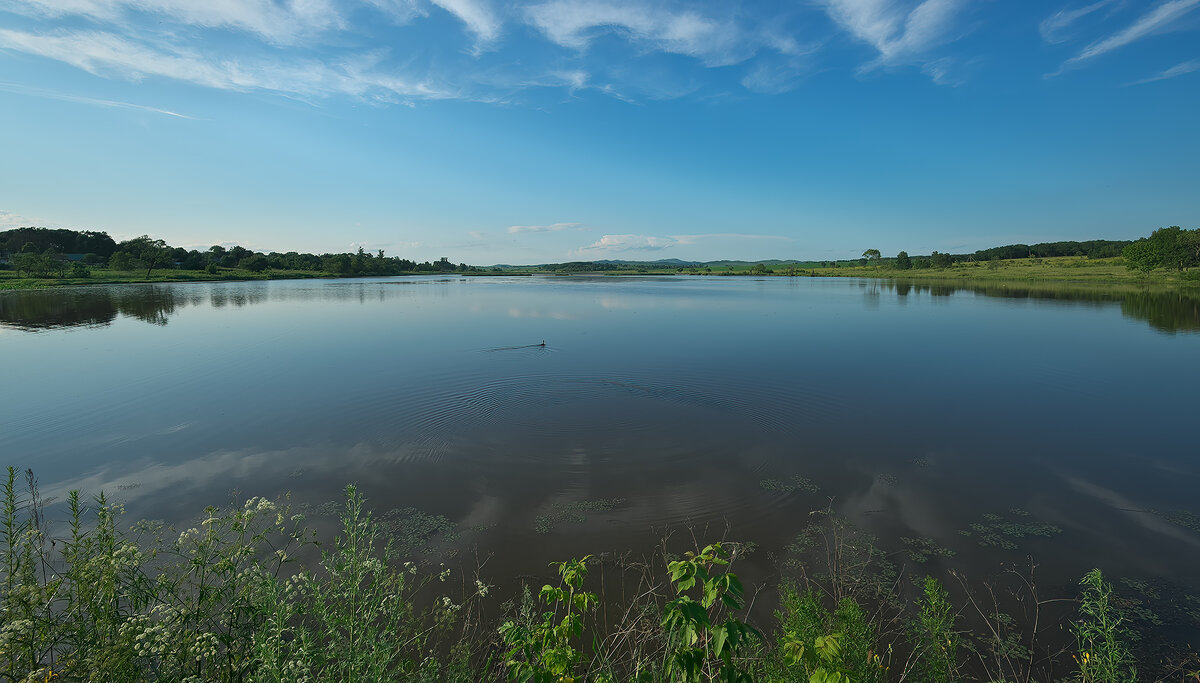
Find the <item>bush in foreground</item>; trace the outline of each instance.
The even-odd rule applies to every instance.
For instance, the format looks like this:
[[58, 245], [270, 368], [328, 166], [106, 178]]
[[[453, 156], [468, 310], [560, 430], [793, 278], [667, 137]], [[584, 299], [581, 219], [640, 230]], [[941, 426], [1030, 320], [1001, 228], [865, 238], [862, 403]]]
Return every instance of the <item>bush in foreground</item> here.
[[[743, 586], [731, 567], [746, 546], [724, 541], [649, 563], [624, 565], [633, 571], [634, 597], [620, 602], [586, 588], [590, 570], [597, 566], [591, 556], [556, 564], [559, 580], [504, 604], [498, 617], [483, 617], [490, 587], [477, 576], [447, 582], [450, 569], [425, 570], [397, 553], [353, 486], [348, 487], [339, 536], [310, 569], [295, 559], [313, 550], [314, 536], [284, 503], [254, 497], [237, 507], [208, 508], [196, 526], [177, 533], [153, 522], [120, 526], [121, 508], [101, 494], [89, 505], [74, 491], [68, 497], [69, 518], [61, 530], [49, 531], [31, 472], [22, 486], [11, 467], [0, 484], [0, 681], [476, 681], [792, 681], [825, 682], [1059, 680], [1122, 683], [1136, 681], [1127, 625], [1098, 569], [1086, 575], [1080, 610], [1070, 626], [1077, 643], [1069, 669], [1037, 642], [1037, 624], [1030, 633], [966, 593], [982, 624], [966, 629], [967, 606], [956, 610], [945, 586], [925, 577], [912, 603], [901, 601], [897, 575], [878, 570], [887, 562], [862, 534], [832, 515], [806, 530], [800, 539], [823, 547], [826, 571], [802, 566], [798, 580], [783, 583], [774, 626], [765, 633], [749, 623]], [[621, 616], [606, 622], [597, 615], [602, 603]]]

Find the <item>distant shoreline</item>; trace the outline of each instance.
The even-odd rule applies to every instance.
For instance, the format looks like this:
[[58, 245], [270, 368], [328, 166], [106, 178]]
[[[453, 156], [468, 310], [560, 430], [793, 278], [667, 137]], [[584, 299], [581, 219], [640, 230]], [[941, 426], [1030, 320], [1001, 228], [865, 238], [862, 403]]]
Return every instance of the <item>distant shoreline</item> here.
[[797, 264], [732, 266], [722, 270], [696, 267], [661, 267], [639, 266], [618, 269], [564, 271], [535, 267], [465, 272], [412, 272], [393, 275], [341, 275], [319, 271], [273, 270], [254, 272], [241, 269], [229, 269], [215, 275], [205, 271], [158, 270], [146, 277], [137, 272], [98, 270], [88, 278], [18, 278], [10, 271], [0, 271], [0, 291], [116, 284], [148, 284], [182, 282], [227, 282], [314, 279], [360, 279], [366, 277], [399, 277], [438, 275], [473, 277], [581, 276], [596, 277], [701, 275], [715, 277], [849, 277], [929, 283], [985, 284], [1002, 283], [1200, 287], [1200, 270], [1171, 271], [1159, 270], [1145, 274], [1129, 271], [1120, 258], [1090, 259], [1083, 257], [1050, 257], [981, 262], [957, 262], [945, 268], [898, 269], [886, 266], [801, 267]]
[[[84, 278], [13, 278], [10, 272], [0, 271], [0, 291], [5, 291], [119, 284], [150, 284], [192, 282], [236, 282], [322, 279], [327, 280], [354, 280], [366, 278], [428, 276], [463, 276], [468, 274], [455, 272], [440, 273], [434, 272], [415, 272], [390, 275], [367, 274], [359, 275], [342, 275], [312, 271], [266, 271], [259, 273], [244, 271], [232, 271], [223, 275], [215, 275], [202, 271], [186, 271], [170, 270], [156, 271], [149, 278], [135, 274], [113, 274], [108, 271], [101, 270], [101, 275]], [[528, 273], [503, 273], [487, 272], [469, 274], [475, 276], [528, 275]]]
[[1084, 257], [1049, 257], [988, 261], [961, 261], [944, 268], [912, 268], [903, 270], [883, 265], [823, 267], [802, 267], [798, 264], [776, 263], [758, 268], [753, 264], [725, 268], [633, 266], [619, 269], [562, 271], [530, 269], [515, 269], [504, 274], [540, 274], [562, 276], [648, 276], [698, 275], [716, 277], [845, 277], [918, 282], [981, 283], [1041, 283], [1191, 287], [1200, 287], [1200, 269], [1177, 271], [1158, 270], [1145, 274], [1129, 270], [1121, 258], [1091, 259]]

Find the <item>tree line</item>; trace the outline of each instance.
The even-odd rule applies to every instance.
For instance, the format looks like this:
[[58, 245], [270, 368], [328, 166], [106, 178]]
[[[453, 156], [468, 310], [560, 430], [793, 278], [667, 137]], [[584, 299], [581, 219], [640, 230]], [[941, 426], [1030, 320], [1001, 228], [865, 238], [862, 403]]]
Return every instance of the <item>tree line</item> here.
[[1122, 252], [1127, 268], [1147, 273], [1157, 268], [1179, 271], [1200, 265], [1200, 229], [1185, 230], [1177, 226], [1157, 229], [1148, 237], [1140, 239], [1127, 245]]
[[163, 240], [144, 235], [120, 242], [101, 232], [26, 227], [0, 232], [0, 262], [7, 261], [7, 266], [28, 277], [88, 277], [92, 268], [100, 267], [120, 271], [144, 270], [147, 278], [155, 270], [172, 269], [202, 271], [215, 274], [223, 268], [262, 272], [268, 269], [319, 272], [342, 276], [389, 275], [412, 273], [473, 272], [479, 269], [464, 263], [454, 264], [444, 257], [436, 261], [417, 262], [413, 260], [386, 255], [382, 249], [372, 253], [360, 247], [357, 252], [316, 254], [295, 252], [258, 252], [239, 246], [227, 247], [215, 245], [204, 251], [170, 246]]

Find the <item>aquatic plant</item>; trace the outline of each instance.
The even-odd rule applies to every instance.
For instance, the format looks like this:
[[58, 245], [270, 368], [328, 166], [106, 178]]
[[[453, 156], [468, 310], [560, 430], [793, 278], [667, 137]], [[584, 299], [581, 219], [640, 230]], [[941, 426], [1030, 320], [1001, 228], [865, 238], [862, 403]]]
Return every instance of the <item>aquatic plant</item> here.
[[809, 493], [816, 493], [820, 491], [819, 487], [809, 479], [799, 475], [792, 475], [789, 479], [783, 480], [772, 478], [764, 479], [759, 482], [760, 488], [771, 491], [777, 491], [783, 493], [791, 493], [795, 491], [801, 491]]
[[[975, 538], [979, 546], [996, 547], [1012, 551], [1019, 547], [1014, 539], [1021, 539], [1032, 536], [1050, 537], [1061, 533], [1061, 528], [1050, 524], [1033, 521], [1021, 521], [1010, 519], [995, 513], [984, 513], [980, 522], [970, 524], [968, 529], [959, 531], [960, 535]], [[1018, 517], [1029, 517], [1029, 512], [1015, 508], [1009, 511], [1011, 515]]]
[[905, 552], [912, 561], [919, 563], [925, 563], [934, 557], [949, 558], [955, 556], [955, 552], [938, 544], [936, 540], [928, 537], [900, 537], [901, 542], [906, 546]]
[[610, 511], [621, 505], [626, 501], [622, 498], [603, 498], [599, 499], [586, 499], [567, 502], [556, 502], [550, 505], [546, 513], [535, 517], [534, 528], [538, 534], [548, 534], [558, 525], [564, 523], [582, 523], [586, 521], [589, 513]]

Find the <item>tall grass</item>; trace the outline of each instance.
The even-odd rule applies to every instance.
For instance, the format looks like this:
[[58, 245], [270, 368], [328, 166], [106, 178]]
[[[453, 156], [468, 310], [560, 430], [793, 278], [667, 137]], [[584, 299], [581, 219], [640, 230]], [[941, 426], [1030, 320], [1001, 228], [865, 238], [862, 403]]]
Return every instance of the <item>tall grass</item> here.
[[[123, 524], [121, 507], [100, 494], [90, 501], [71, 491], [66, 502], [69, 518], [51, 530], [43, 516], [35, 478], [10, 468], [0, 481], [0, 681], [520, 681], [808, 681], [817, 683], [1076, 680], [1081, 682], [1130, 683], [1136, 680], [1131, 633], [1099, 571], [1087, 574], [1079, 610], [1070, 626], [1078, 644], [1074, 656], [1038, 669], [1038, 626], [1021, 627], [971, 596], [957, 608], [948, 589], [926, 577], [907, 601], [905, 585], [866, 536], [830, 514], [800, 535], [797, 547], [821, 560], [791, 565], [791, 579], [783, 583], [774, 622], [765, 628], [753, 625], [734, 565], [747, 547], [727, 540], [677, 555], [664, 548], [655, 560], [598, 562], [590, 556], [557, 564], [558, 581], [502, 602], [478, 575], [408, 562], [388, 539], [353, 486], [347, 488], [339, 536], [307, 567], [296, 558], [316, 556], [315, 538], [285, 501], [252, 498], [238, 505], [207, 508], [194, 526], [177, 532], [155, 523]], [[985, 623], [967, 629], [964, 612], [974, 606]]]

